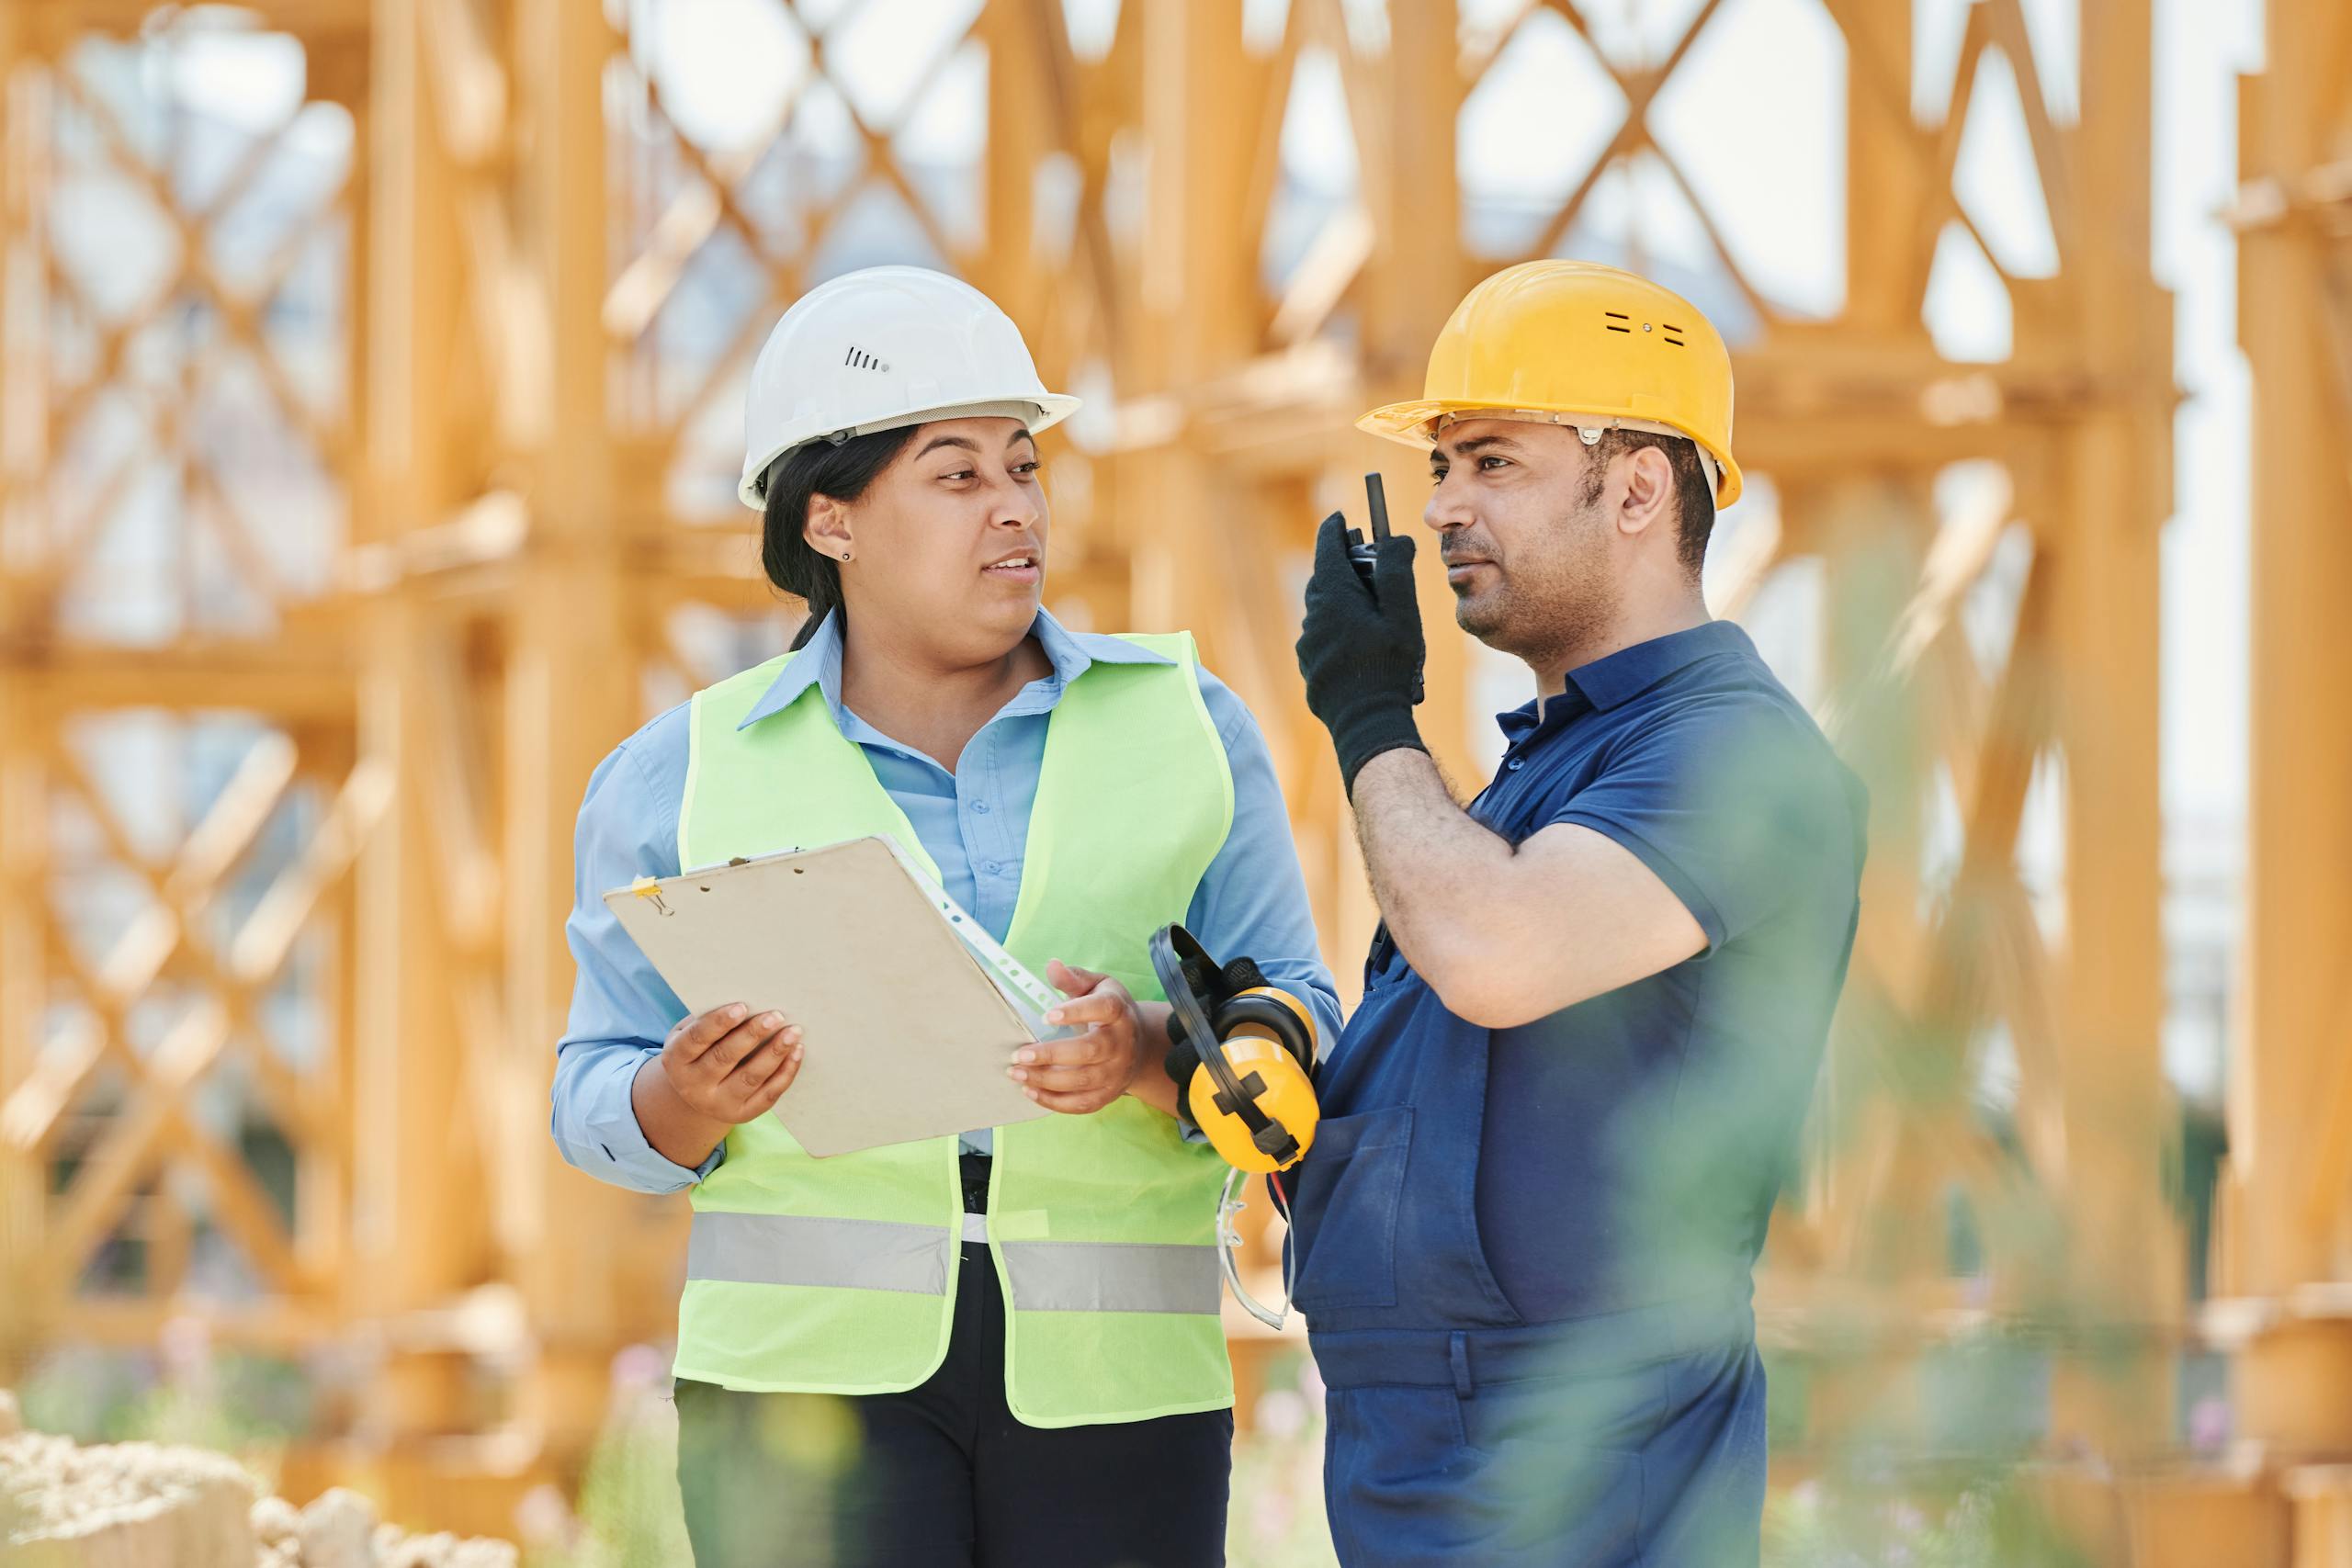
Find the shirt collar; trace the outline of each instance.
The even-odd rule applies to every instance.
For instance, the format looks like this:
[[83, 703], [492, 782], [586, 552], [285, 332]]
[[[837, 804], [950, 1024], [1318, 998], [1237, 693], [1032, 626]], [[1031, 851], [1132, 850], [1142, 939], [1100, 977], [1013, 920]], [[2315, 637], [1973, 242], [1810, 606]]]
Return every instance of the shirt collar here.
[[1546, 701], [1538, 699], [1496, 717], [1509, 743], [1515, 745], [1544, 725], [1566, 722], [1588, 711], [1605, 711], [1619, 705], [1700, 660], [1726, 652], [1755, 656], [1754, 645], [1743, 629], [1732, 621], [1712, 620], [1692, 627], [1630, 646], [1568, 671], [1563, 695]]
[[[842, 721], [841, 678], [843, 650], [842, 618], [837, 611], [829, 613], [797, 655], [791, 658], [739, 725], [739, 730], [787, 707], [812, 685], [819, 686], [838, 727]], [[1053, 669], [1046, 707], [1093, 664], [1167, 664], [1173, 662], [1164, 655], [1116, 636], [1071, 632], [1041, 608], [1031, 628]]]

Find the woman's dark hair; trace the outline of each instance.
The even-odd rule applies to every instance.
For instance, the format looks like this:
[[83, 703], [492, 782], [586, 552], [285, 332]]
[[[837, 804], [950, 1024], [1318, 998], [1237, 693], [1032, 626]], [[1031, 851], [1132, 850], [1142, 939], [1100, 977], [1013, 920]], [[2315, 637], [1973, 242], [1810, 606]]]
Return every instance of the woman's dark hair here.
[[910, 425], [852, 437], [838, 445], [820, 439], [789, 450], [772, 462], [765, 476], [762, 556], [764, 572], [775, 587], [806, 601], [808, 616], [791, 646], [796, 650], [806, 643], [827, 615], [842, 605], [839, 562], [809, 547], [804, 536], [808, 502], [819, 494], [854, 502], [910, 440], [918, 427]]

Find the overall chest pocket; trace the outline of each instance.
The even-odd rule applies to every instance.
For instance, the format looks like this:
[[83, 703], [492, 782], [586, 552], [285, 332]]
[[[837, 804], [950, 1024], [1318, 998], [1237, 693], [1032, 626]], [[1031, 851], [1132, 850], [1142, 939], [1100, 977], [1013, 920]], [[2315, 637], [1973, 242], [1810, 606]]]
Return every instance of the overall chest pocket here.
[[1396, 1304], [1396, 1234], [1411, 1141], [1413, 1109], [1400, 1105], [1321, 1122], [1311, 1153], [1300, 1168], [1293, 1208], [1293, 1244], [1301, 1247], [1293, 1300], [1310, 1319], [1319, 1311]]

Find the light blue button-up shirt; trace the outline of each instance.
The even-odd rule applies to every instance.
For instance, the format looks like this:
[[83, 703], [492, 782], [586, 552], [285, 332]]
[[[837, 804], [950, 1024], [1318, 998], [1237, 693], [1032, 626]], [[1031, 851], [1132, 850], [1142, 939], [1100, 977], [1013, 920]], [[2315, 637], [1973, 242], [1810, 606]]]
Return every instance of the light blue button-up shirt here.
[[[567, 1031], [560, 1044], [552, 1098], [552, 1134], [568, 1162], [600, 1179], [638, 1190], [665, 1193], [693, 1185], [724, 1159], [723, 1142], [697, 1169], [676, 1165], [650, 1146], [634, 1115], [629, 1086], [686, 1010], [602, 902], [601, 894], [639, 877], [678, 874], [677, 831], [688, 752], [688, 705], [679, 705], [646, 725], [604, 759], [590, 779], [576, 827], [575, 903], [565, 931], [578, 970]], [[1023, 687], [966, 746], [954, 771], [870, 727], [842, 704], [840, 617], [829, 617], [750, 712], [746, 725], [778, 711], [817, 683], [842, 733], [861, 747], [880, 783], [909, 819], [949, 895], [998, 940], [1005, 939], [1018, 897], [1029, 820], [1042, 767], [1049, 714], [1069, 684], [1093, 662], [1166, 663], [1164, 657], [1118, 637], [1070, 632], [1041, 611], [1034, 628], [1053, 672]], [[1340, 1010], [1332, 978], [1320, 958], [1283, 802], [1262, 737], [1246, 706], [1205, 669], [1198, 677], [1207, 709], [1227, 753], [1234, 787], [1233, 825], [1195, 893], [1185, 922], [1213, 954], [1256, 957], [1266, 976], [1309, 1006], [1324, 1045], [1337, 1038]], [[967, 1146], [986, 1146], [986, 1133], [967, 1135]]]

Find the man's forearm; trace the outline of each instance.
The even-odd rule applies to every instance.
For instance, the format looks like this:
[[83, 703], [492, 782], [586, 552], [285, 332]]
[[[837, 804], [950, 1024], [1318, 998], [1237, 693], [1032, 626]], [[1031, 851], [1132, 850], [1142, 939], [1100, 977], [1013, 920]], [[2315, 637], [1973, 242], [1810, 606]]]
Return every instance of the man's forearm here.
[[1434, 761], [1423, 751], [1399, 748], [1373, 757], [1357, 774], [1352, 796], [1358, 836], [1376, 902], [1400, 951], [1424, 978], [1441, 990], [1461, 951], [1476, 945], [1483, 914], [1492, 909], [1499, 880], [1508, 874], [1513, 852], [1506, 841], [1476, 821], [1455, 802]]
[[1517, 1026], [1659, 972], [1706, 950], [1707, 933], [1677, 893], [1626, 846], [1580, 823], [1555, 823], [1513, 846], [1454, 806], [1432, 763], [1420, 753], [1402, 750], [1375, 756], [1359, 774], [1353, 796], [1368, 873], [1393, 939], [1412, 967], [1454, 1014], [1493, 1029]]

